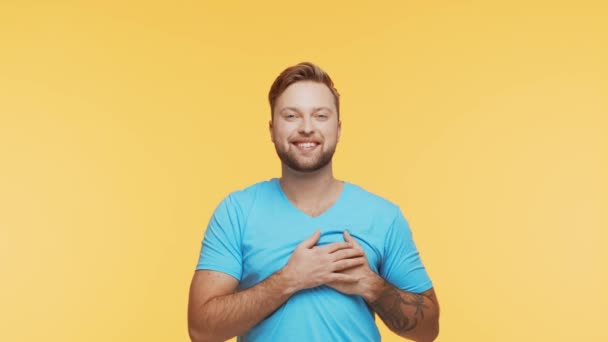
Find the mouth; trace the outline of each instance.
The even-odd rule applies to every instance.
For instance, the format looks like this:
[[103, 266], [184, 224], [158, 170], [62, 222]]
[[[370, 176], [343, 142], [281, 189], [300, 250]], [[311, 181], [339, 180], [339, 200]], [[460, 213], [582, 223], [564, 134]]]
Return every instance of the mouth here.
[[307, 142], [301, 141], [296, 141], [291, 144], [301, 151], [307, 152], [315, 150], [320, 144], [320, 143], [313, 141], [305, 141]]

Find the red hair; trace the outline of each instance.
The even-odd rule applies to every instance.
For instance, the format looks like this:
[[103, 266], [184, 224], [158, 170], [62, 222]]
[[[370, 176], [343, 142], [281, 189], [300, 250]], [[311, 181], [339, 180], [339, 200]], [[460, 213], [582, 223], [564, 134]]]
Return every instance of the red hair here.
[[337, 90], [334, 86], [333, 82], [328, 74], [318, 66], [309, 62], [301, 62], [301, 63], [287, 68], [276, 78], [271, 87], [268, 96], [271, 109], [271, 119], [273, 116], [275, 103], [277, 99], [291, 84], [301, 81], [311, 81], [324, 84], [329, 88], [333, 95], [338, 117], [339, 119], [339, 94]]

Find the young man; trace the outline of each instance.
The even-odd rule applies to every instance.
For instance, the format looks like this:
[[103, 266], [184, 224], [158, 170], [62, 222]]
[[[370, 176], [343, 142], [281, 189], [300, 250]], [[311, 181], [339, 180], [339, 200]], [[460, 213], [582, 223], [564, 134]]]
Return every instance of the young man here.
[[271, 86], [269, 97], [271, 109], [270, 134], [282, 166], [281, 179], [274, 178], [231, 193], [217, 207], [207, 227], [198, 264], [191, 284], [188, 314], [191, 341], [223, 341], [236, 336], [241, 341], [380, 341], [380, 336], [374, 320], [376, 312], [391, 330], [402, 337], [417, 341], [433, 341], [438, 333], [439, 306], [430, 280], [420, 259], [408, 225], [398, 206], [351, 183], [334, 179], [332, 171], [332, 158], [342, 129], [339, 114], [339, 96], [329, 76], [315, 64], [301, 63], [283, 71]]

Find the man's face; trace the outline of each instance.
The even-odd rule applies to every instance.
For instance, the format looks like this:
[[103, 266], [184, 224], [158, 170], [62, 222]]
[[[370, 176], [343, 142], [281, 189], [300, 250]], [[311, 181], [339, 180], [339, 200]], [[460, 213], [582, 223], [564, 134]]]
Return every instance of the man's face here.
[[319, 170], [331, 162], [341, 132], [341, 122], [339, 122], [332, 92], [325, 84], [309, 81], [300, 81], [289, 86], [277, 99], [275, 103], [274, 114], [269, 126], [272, 140], [278, 155], [282, 162], [294, 171], [305, 172], [311, 172]]

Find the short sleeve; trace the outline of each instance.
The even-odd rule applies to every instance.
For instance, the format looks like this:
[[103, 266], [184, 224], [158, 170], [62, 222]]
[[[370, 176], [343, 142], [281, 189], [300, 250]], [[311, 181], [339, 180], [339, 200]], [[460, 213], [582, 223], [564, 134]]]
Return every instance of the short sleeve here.
[[232, 195], [229, 195], [217, 206], [209, 222], [203, 238], [199, 260], [196, 269], [212, 270], [225, 273], [235, 278], [240, 281], [242, 273], [242, 261], [241, 244], [242, 236], [241, 232], [244, 221], [242, 213]]
[[419, 253], [413, 240], [411, 231], [408, 223], [398, 207], [397, 214], [388, 230], [384, 244], [384, 257], [380, 269], [380, 276], [398, 288], [409, 292], [420, 293], [432, 288], [432, 283], [420, 258]]

